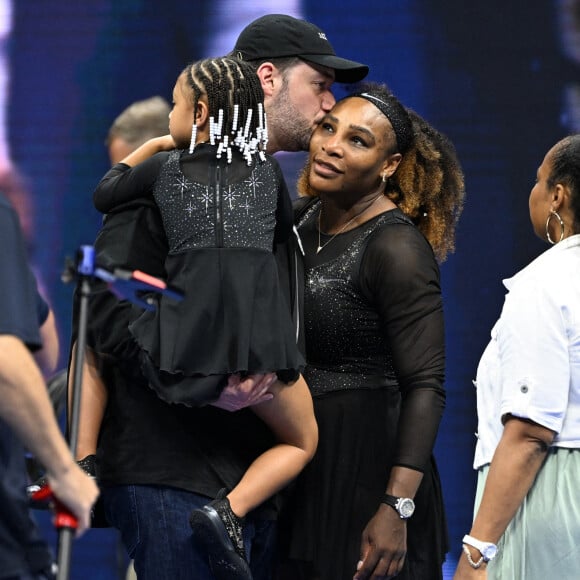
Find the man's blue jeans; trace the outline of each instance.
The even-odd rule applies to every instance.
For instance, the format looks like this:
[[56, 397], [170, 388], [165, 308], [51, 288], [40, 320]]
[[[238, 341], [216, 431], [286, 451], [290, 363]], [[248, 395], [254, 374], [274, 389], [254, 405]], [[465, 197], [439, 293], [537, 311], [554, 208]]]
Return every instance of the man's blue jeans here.
[[[211, 499], [191, 492], [163, 486], [128, 485], [124, 486], [103, 486], [101, 490], [106, 516], [110, 524], [120, 530], [123, 543], [129, 556], [133, 559], [138, 580], [214, 580], [203, 547], [195, 544], [189, 522], [189, 516], [192, 510], [207, 504]], [[244, 540], [254, 580], [267, 580], [271, 579], [275, 547], [276, 521], [255, 519], [249, 513], [244, 526]]]

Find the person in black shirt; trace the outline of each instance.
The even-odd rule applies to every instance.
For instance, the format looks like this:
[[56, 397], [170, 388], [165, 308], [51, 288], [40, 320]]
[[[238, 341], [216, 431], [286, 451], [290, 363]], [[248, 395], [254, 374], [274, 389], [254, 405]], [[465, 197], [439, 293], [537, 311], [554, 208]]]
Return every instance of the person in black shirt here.
[[[84, 377], [91, 380], [98, 375], [108, 389], [108, 400], [98, 441], [97, 474], [102, 487], [103, 502], [109, 523], [121, 529], [123, 542], [140, 569], [139, 578], [172, 579], [176, 578], [213, 579], [203, 547], [193, 539], [187, 516], [192, 509], [206, 505], [225, 487], [232, 490], [257, 456], [276, 444], [272, 432], [252, 411], [242, 408], [271, 397], [267, 392], [274, 375], [252, 376], [233, 389], [226, 388], [215, 404], [197, 408], [166, 404], [154, 393], [136, 366], [124, 363], [123, 349], [132, 315], [132, 304], [114, 299], [104, 284], [96, 284], [90, 301], [88, 345], [98, 351], [113, 353], [95, 359], [85, 367]], [[235, 54], [252, 63], [264, 89], [264, 103], [268, 121], [268, 153], [307, 146], [303, 139], [335, 102], [330, 87], [335, 79], [341, 82], [355, 82], [367, 75], [368, 67], [336, 56], [324, 33], [314, 25], [285, 15], [269, 15], [250, 23], [236, 43]], [[103, 268], [121, 267], [141, 270], [156, 277], [165, 277], [164, 261], [169, 246], [153, 199], [143, 198], [123, 204], [108, 213], [95, 242], [96, 262]], [[278, 502], [273, 499], [248, 514], [244, 527], [244, 542], [254, 580], [271, 578]], [[293, 140], [299, 129], [300, 140]]]
[[75, 463], [57, 423], [41, 372], [32, 355], [43, 347], [42, 338], [50, 337], [45, 326], [51, 324], [51, 314], [48, 306], [38, 292], [36, 282], [28, 265], [24, 238], [17, 215], [4, 195], [0, 193], [0, 245], [3, 250], [0, 256], [0, 279], [4, 294], [0, 303], [0, 567], [0, 578], [51, 578], [52, 556], [29, 512], [26, 482], [25, 446], [46, 467], [48, 480], [56, 497], [69, 507], [78, 519], [78, 533], [84, 532], [89, 525], [91, 508], [98, 495], [97, 486]]

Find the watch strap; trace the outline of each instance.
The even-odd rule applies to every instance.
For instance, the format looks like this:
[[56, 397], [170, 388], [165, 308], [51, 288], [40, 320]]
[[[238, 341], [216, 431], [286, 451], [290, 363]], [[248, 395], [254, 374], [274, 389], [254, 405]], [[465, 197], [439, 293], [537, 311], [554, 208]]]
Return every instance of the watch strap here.
[[400, 498], [397, 497], [392, 495], [386, 494], [384, 494], [383, 498], [381, 501], [387, 505], [388, 505], [396, 509], [398, 502]]
[[[486, 554], [489, 548], [494, 548], [497, 552], [497, 546], [491, 542], [485, 542], [477, 539], [473, 537], [466, 533], [462, 540], [462, 544], [470, 546], [478, 550], [481, 554], [483, 561], [487, 562], [495, 556], [495, 553], [491, 557], [487, 557]], [[470, 561], [470, 564], [474, 567], [479, 567], [481, 564], [481, 562], [476, 566]], [[464, 549], [466, 555], [470, 551]], [[472, 560], [469, 556], [468, 560]]]
[[[415, 508], [413, 500], [410, 498], [398, 497], [388, 494], [384, 494], [381, 501], [387, 505], [391, 506], [398, 514], [400, 518], [405, 520], [409, 518], [413, 513]], [[407, 503], [410, 503], [412, 507], [410, 513], [406, 514], [402, 511]]]

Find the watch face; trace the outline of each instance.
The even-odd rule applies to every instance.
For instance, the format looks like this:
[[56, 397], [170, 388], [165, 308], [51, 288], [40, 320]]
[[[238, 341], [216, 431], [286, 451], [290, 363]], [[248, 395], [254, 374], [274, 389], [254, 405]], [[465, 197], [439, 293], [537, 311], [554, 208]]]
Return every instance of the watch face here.
[[489, 544], [482, 549], [481, 553], [484, 558], [484, 559], [489, 560], [493, 559], [496, 556], [497, 552], [497, 546], [493, 544]]
[[397, 509], [401, 517], [405, 519], [410, 517], [414, 514], [415, 506], [414, 501], [408, 498], [405, 498], [400, 500], [398, 504]]

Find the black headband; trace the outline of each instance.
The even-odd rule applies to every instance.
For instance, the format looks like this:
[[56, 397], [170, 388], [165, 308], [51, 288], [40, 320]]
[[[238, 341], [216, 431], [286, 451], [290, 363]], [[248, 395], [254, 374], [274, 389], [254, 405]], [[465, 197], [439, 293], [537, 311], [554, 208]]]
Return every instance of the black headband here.
[[377, 107], [387, 118], [393, 127], [399, 152], [404, 153], [408, 150], [412, 143], [413, 139], [412, 123], [404, 107], [397, 100], [389, 101], [385, 101], [367, 92], [362, 92], [349, 95], [352, 97], [360, 97], [366, 99]]

